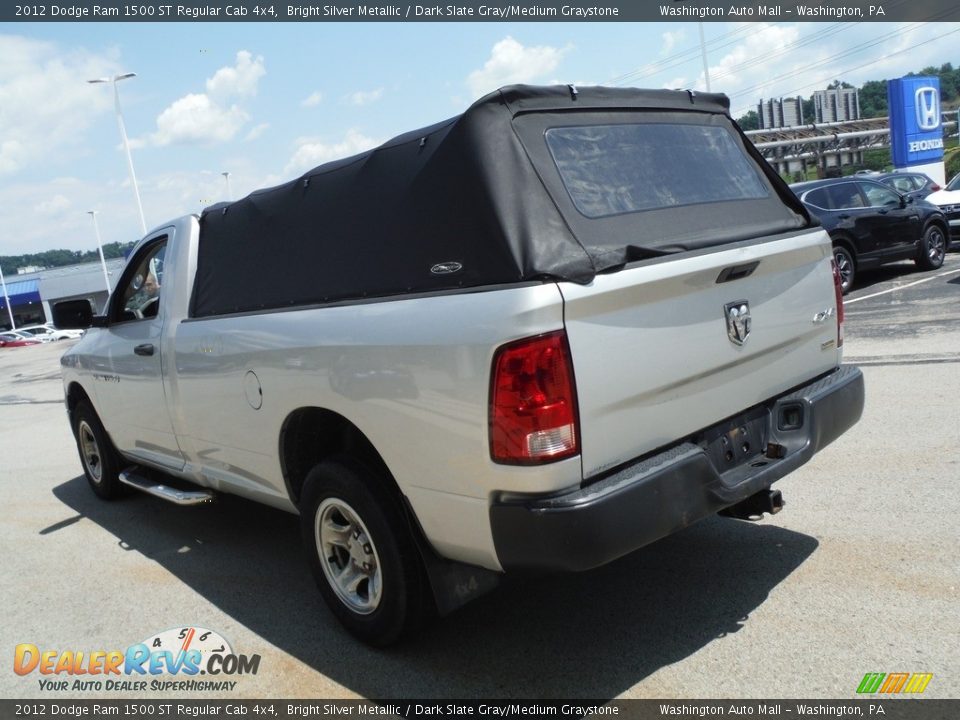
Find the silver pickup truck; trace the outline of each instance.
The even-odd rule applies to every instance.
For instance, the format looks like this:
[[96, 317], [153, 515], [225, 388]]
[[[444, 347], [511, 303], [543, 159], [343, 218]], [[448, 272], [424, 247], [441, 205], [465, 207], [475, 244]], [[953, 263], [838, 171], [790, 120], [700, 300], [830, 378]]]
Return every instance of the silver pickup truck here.
[[457, 118], [398, 137], [367, 153], [318, 167], [295, 181], [158, 226], [134, 250], [103, 315], [94, 316], [85, 300], [56, 307], [57, 326], [92, 328], [61, 360], [67, 408], [87, 479], [96, 495], [111, 500], [131, 486], [183, 505], [204, 502], [223, 491], [298, 514], [313, 573], [329, 608], [352, 633], [370, 643], [387, 644], [494, 586], [503, 572], [595, 568], [717, 512], [754, 519], [783, 505], [772, 485], [856, 423], [864, 406], [862, 373], [842, 364], [843, 306], [829, 238], [739, 131], [723, 95], [627, 89], [511, 86], [484, 97]]

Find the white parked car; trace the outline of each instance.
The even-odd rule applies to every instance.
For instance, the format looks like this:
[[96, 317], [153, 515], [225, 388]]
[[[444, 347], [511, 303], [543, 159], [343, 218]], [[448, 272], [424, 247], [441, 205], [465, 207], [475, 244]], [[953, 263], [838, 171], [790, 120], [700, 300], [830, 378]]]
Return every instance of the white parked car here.
[[43, 325], [36, 325], [18, 328], [18, 332], [31, 336], [45, 342], [69, 339], [77, 339], [83, 336], [83, 331], [74, 329], [65, 330], [56, 328], [51, 322]]
[[939, 206], [946, 216], [950, 229], [950, 240], [954, 243], [960, 242], [960, 174], [958, 174], [942, 189], [931, 193], [924, 199]]

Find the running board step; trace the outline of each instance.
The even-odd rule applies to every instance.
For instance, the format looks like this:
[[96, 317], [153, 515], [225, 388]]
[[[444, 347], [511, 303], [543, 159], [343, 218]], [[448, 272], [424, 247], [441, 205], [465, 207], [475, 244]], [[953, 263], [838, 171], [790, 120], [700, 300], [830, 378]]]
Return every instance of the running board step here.
[[214, 499], [214, 494], [208, 490], [186, 491], [155, 482], [137, 474], [133, 468], [121, 472], [118, 477], [121, 482], [138, 490], [178, 505], [195, 505], [210, 502]]

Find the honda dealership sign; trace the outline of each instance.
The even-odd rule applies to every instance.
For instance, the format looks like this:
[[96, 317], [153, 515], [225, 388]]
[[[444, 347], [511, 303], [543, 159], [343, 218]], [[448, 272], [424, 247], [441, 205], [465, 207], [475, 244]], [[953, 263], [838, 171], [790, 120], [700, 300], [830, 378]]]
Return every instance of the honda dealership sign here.
[[920, 170], [922, 166], [939, 164], [942, 177], [943, 143], [943, 133], [941, 123], [940, 88], [938, 77], [916, 76], [888, 81], [888, 94], [891, 150], [893, 163], [896, 168]]

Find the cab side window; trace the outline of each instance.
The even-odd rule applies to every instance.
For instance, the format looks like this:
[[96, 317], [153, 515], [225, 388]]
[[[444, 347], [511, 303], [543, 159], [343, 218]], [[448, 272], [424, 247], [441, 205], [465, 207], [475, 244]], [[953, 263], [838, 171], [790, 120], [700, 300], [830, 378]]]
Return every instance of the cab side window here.
[[912, 191], [917, 188], [914, 187], [913, 178], [909, 177], [904, 177], [902, 178], [895, 178], [892, 183], [894, 189], [901, 193], [907, 193]]
[[854, 183], [841, 183], [843, 184], [833, 185], [828, 188], [831, 199], [831, 204], [834, 209], [848, 209], [864, 207], [865, 204], [861, 195]]
[[134, 270], [126, 279], [121, 291], [119, 300], [115, 306], [117, 314], [116, 320], [122, 321], [139, 320], [154, 318], [159, 313], [163, 279], [163, 271], [166, 242], [161, 242], [153, 247], [143, 258], [138, 261]]
[[805, 197], [805, 201], [817, 207], [828, 210], [833, 208], [832, 201], [825, 188], [821, 188], [810, 191]]
[[900, 197], [890, 189], [877, 183], [860, 183], [862, 189], [868, 200], [869, 207], [886, 207], [899, 205], [900, 201]]

